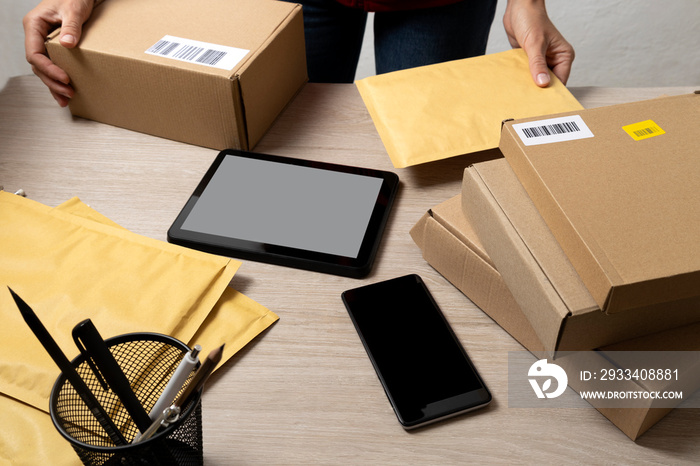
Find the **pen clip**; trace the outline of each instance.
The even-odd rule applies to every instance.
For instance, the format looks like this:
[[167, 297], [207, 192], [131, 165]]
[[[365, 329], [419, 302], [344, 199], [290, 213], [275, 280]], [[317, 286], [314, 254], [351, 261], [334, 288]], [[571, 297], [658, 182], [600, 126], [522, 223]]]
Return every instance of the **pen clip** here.
[[91, 319], [87, 319], [77, 324], [72, 331], [72, 336], [77, 347], [100, 384], [105, 391], [109, 391], [109, 386], [99, 371], [93, 359], [82, 343], [81, 339], [82, 327]]

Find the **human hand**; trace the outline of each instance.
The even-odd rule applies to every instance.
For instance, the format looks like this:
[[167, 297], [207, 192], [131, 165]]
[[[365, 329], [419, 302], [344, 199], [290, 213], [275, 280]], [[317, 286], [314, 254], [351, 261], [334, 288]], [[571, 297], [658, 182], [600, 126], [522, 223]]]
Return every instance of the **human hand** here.
[[550, 82], [548, 67], [565, 85], [568, 79], [575, 54], [573, 47], [567, 42], [548, 17], [545, 7], [544, 0], [508, 0], [503, 20], [504, 26], [510, 43], [513, 48], [522, 47], [528, 56], [530, 71], [533, 79], [538, 86], [547, 87]]
[[49, 33], [58, 26], [61, 26], [59, 41], [64, 47], [71, 48], [75, 47], [79, 42], [83, 23], [89, 18], [96, 0], [44, 0], [27, 14], [23, 20], [25, 35], [25, 47], [26, 59], [32, 66], [33, 71], [49, 89], [52, 95], [61, 107], [67, 106], [70, 98], [74, 96], [74, 91], [70, 84], [70, 79], [66, 72], [52, 62], [47, 55], [44, 42]]

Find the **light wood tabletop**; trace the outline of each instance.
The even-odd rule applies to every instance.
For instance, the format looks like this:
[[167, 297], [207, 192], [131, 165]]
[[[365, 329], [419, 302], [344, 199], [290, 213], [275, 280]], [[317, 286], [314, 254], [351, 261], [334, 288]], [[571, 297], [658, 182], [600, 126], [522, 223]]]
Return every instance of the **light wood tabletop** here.
[[[700, 457], [700, 410], [677, 408], [634, 443], [595, 409], [525, 409], [508, 407], [508, 351], [522, 351], [522, 347], [466, 297], [426, 263], [408, 232], [428, 209], [459, 193], [463, 169], [476, 159], [464, 156], [404, 169], [394, 169], [355, 85], [308, 84], [284, 111], [254, 151], [395, 171], [402, 183], [371, 275], [361, 280], [244, 261], [231, 285], [278, 314], [281, 319], [235, 356], [211, 378], [203, 397], [204, 458], [207, 465], [254, 464], [358, 464], [547, 463], [693, 463]], [[59, 108], [38, 78], [29, 76], [11, 78], [0, 94], [0, 182], [7, 191], [25, 190], [29, 198], [54, 207], [74, 196], [133, 232], [165, 241], [167, 230], [218, 152], [72, 117], [67, 109]], [[410, 273], [421, 275], [495, 397], [490, 407], [408, 433], [400, 426], [339, 296], [346, 289]], [[694, 91], [689, 88], [576, 88], [571, 90], [586, 108]]]

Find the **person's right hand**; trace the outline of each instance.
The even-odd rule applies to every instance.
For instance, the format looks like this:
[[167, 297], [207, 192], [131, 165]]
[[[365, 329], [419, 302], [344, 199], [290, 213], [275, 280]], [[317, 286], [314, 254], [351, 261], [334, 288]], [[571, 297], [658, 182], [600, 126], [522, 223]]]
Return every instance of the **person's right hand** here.
[[541, 87], [546, 87], [550, 84], [549, 67], [564, 85], [567, 82], [575, 56], [575, 52], [573, 48], [556, 28], [547, 15], [544, 0], [508, 0], [503, 22], [511, 47], [522, 47], [528, 57], [530, 71], [534, 82]]
[[44, 0], [27, 14], [23, 20], [25, 35], [25, 47], [26, 59], [32, 66], [32, 70], [47, 86], [55, 100], [63, 107], [67, 106], [70, 98], [74, 96], [74, 91], [70, 84], [70, 79], [66, 72], [52, 62], [47, 55], [44, 42], [49, 33], [58, 26], [61, 26], [59, 41], [64, 47], [71, 48], [75, 47], [79, 42], [83, 24], [89, 17], [93, 9], [95, 0]]

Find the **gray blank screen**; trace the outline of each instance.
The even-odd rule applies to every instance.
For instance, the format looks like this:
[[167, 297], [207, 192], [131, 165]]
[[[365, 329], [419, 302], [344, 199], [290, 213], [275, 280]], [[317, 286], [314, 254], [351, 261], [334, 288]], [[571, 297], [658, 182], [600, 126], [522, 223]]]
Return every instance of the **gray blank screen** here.
[[383, 179], [241, 157], [227, 156], [222, 162], [181, 227], [186, 230], [354, 258], [358, 255]]

